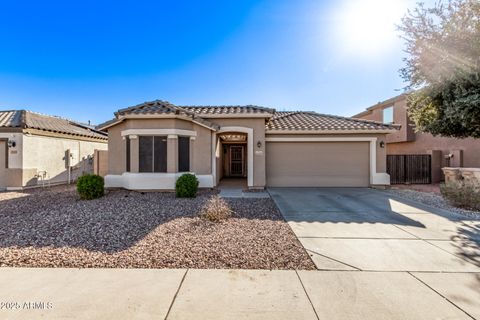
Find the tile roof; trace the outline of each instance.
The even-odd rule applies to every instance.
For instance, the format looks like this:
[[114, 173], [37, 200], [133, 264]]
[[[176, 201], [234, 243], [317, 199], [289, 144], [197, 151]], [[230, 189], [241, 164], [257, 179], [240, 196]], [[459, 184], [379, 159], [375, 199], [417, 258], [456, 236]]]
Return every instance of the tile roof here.
[[137, 115], [141, 114], [145, 115], [152, 114], [182, 114], [203, 116], [218, 115], [239, 115], [246, 114], [250, 115], [255, 114], [261, 114], [270, 115], [274, 113], [274, 109], [250, 105], [242, 106], [176, 106], [167, 101], [159, 100], [154, 100], [156, 101], [147, 102], [134, 106], [118, 110], [115, 114], [116, 116], [121, 115]]
[[21, 127], [22, 119], [22, 112], [18, 110], [9, 110], [7, 111], [0, 111], [0, 127]]
[[11, 110], [9, 111], [0, 111], [0, 128], [4, 127], [15, 128], [28, 128], [46, 131], [66, 134], [107, 140], [106, 134], [90, 128], [89, 126], [69, 120], [58, 117], [45, 115], [25, 110]]
[[215, 130], [220, 127], [212, 122], [212, 118], [225, 116], [227, 118], [230, 116], [260, 116], [266, 118], [266, 131], [330, 131], [355, 130], [359, 131], [376, 130], [391, 130], [396, 128], [392, 125], [388, 125], [372, 121], [349, 118], [303, 111], [287, 111], [277, 112], [273, 109], [250, 105], [244, 106], [176, 106], [166, 101], [156, 100], [151, 102], [147, 102], [131, 107], [118, 110], [115, 114], [116, 118], [99, 125], [97, 128], [105, 129], [121, 121], [123, 116], [136, 115], [145, 115], [164, 114], [181, 115], [189, 117], [194, 121], [198, 122]]
[[360, 131], [365, 130], [390, 130], [396, 128], [393, 126], [372, 121], [355, 119], [337, 116], [315, 113], [317, 112], [306, 112], [302, 111], [294, 112], [287, 112], [276, 112], [266, 125], [266, 130], [269, 131], [275, 130], [290, 131], [329, 131], [356, 130]]
[[268, 115], [268, 116], [272, 115], [276, 111], [273, 109], [251, 105], [244, 106], [182, 106], [183, 109], [193, 112], [201, 116], [218, 115], [241, 115], [245, 114], [249, 115], [256, 114]]

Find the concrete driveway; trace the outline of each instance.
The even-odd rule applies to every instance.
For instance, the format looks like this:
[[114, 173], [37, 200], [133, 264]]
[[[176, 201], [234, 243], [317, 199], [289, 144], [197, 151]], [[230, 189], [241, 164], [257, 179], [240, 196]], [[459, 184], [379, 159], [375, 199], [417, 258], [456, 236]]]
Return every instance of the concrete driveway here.
[[323, 270], [336, 270], [446, 272], [480, 272], [480, 221], [476, 221], [438, 209], [431, 208], [417, 203], [394, 197], [383, 191], [364, 188], [271, 188], [269, 192], [298, 238], [310, 254], [318, 269]]

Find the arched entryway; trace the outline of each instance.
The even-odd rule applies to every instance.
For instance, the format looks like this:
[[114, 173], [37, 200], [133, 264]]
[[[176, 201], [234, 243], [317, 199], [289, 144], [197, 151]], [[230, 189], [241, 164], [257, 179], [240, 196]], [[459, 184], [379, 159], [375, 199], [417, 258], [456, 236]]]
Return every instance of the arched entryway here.
[[253, 129], [244, 127], [223, 127], [217, 131], [215, 139], [215, 155], [213, 164], [217, 182], [218, 182], [222, 179], [235, 179], [240, 180], [245, 179], [246, 185], [249, 187], [253, 186]]

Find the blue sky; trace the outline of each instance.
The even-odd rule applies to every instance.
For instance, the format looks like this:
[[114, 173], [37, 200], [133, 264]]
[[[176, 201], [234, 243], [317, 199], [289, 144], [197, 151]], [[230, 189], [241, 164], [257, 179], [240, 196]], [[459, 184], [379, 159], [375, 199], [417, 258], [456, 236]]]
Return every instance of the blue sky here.
[[156, 99], [163, 99], [179, 105], [207, 105], [256, 104], [283, 110], [312, 110], [324, 113], [350, 116], [377, 102], [398, 94], [403, 85], [397, 70], [402, 66], [402, 42], [392, 26], [411, 3], [400, 0], [358, 0], [322, 1], [318, 0], [222, 1], [47, 1], [41, 1], [3, 1], [0, 8], [0, 109], [24, 108], [29, 110], [97, 123], [109, 120], [117, 109]]

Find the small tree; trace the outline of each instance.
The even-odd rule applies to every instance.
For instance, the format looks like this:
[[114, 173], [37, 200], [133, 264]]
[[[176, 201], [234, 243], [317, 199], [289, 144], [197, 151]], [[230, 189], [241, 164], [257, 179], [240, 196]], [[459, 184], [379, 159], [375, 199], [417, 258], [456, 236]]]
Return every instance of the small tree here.
[[451, 0], [445, 3], [440, 1], [432, 8], [425, 8], [424, 4], [419, 4], [402, 19], [402, 23], [399, 27], [406, 42], [406, 51], [408, 56], [405, 60], [405, 67], [400, 70], [401, 76], [408, 84], [407, 89], [417, 89], [408, 99], [409, 114], [415, 124], [418, 131], [426, 132], [436, 135], [462, 138], [469, 137], [480, 138], [480, 0]]

